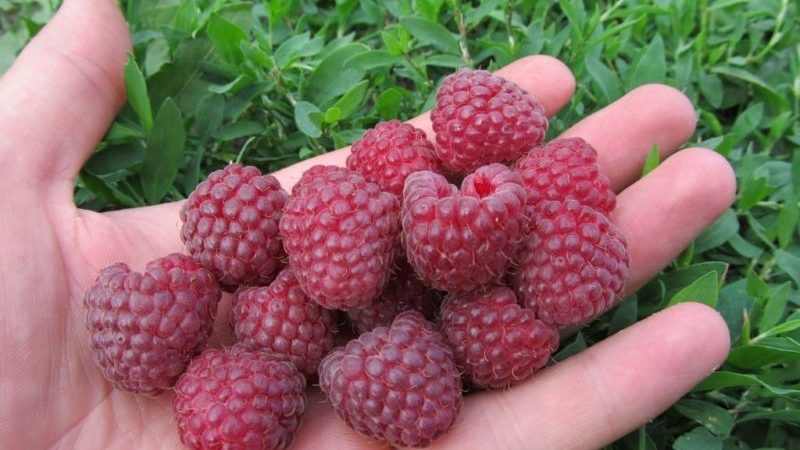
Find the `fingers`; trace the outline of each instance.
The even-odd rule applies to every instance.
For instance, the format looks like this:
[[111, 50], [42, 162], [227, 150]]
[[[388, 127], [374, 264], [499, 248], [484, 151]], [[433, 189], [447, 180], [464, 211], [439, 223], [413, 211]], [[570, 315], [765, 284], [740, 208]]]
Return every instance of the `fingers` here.
[[698, 234], [713, 223], [732, 203], [735, 195], [736, 183], [732, 168], [725, 158], [713, 151], [702, 148], [692, 148], [678, 152], [641, 180], [635, 183], [620, 194], [613, 219], [622, 229], [626, 237], [630, 256], [630, 269], [625, 296], [634, 292], [662, 269], [696, 238]]
[[12, 167], [11, 176], [30, 181], [60, 181], [71, 196], [73, 179], [82, 164], [102, 137], [124, 99], [123, 68], [130, 45], [129, 33], [121, 13], [111, 0], [70, 0], [65, 2], [54, 18], [23, 51], [16, 62], [0, 81], [0, 159], [6, 167]]
[[[496, 74], [514, 82], [536, 97], [543, 106], [548, 116], [552, 116], [568, 103], [575, 90], [575, 80], [570, 70], [560, 61], [552, 57], [543, 55], [536, 55], [520, 59], [497, 71]], [[349, 150], [349, 146], [342, 149], [324, 154], [301, 162], [287, 168], [278, 171], [274, 174], [280, 181], [283, 187], [290, 190], [305, 170], [314, 165], [320, 164], [344, 166]], [[434, 136], [428, 113], [425, 113], [407, 122], [425, 131], [429, 139], [433, 140]]]
[[620, 191], [639, 177], [646, 157], [651, 150], [654, 144], [658, 145], [662, 158], [674, 152], [688, 140], [694, 132], [696, 121], [695, 111], [689, 99], [679, 91], [669, 86], [654, 84], [642, 86], [633, 90], [617, 101], [584, 119], [562, 134], [562, 137], [581, 137], [598, 150], [601, 171], [608, 176], [615, 191]]
[[729, 349], [728, 330], [722, 318], [712, 309], [700, 304], [686, 303], [667, 309], [621, 332], [578, 355], [552, 367], [510, 390], [480, 394], [468, 399], [459, 420], [451, 431], [431, 449], [590, 449], [600, 448], [645, 423], [670, 406], [723, 362]]

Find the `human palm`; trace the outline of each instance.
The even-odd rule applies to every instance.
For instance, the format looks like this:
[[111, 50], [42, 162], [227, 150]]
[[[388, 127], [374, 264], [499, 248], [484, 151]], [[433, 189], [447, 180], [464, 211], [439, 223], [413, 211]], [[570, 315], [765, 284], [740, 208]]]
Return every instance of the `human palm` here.
[[[82, 302], [83, 293], [101, 267], [121, 260], [140, 270], [148, 260], [179, 250], [177, 203], [100, 214], [75, 208], [72, 198], [75, 177], [124, 101], [122, 68], [131, 42], [120, 12], [107, 0], [69, 0], [0, 81], [0, 165], [7, 171], [0, 180], [0, 227], [4, 241], [0, 258], [0, 346], [0, 448], [176, 448], [180, 446], [170, 407], [170, 392], [152, 399], [112, 389], [90, 359]], [[660, 413], [720, 364], [728, 351], [728, 331], [718, 315], [703, 305], [686, 304], [664, 311], [509, 390], [472, 395], [466, 399], [461, 416], [449, 434], [435, 444], [434, 448], [594, 448], [616, 439]], [[633, 292], [678, 254], [691, 240], [729, 206], [736, 188], [732, 172], [726, 161], [710, 150], [695, 148], [674, 152], [693, 134], [695, 118], [691, 105], [679, 92], [665, 86], [653, 85], [638, 88], [608, 107], [583, 120], [564, 134], [581, 136], [598, 148], [601, 166], [619, 195], [614, 220], [628, 236], [631, 264], [627, 293]], [[548, 56], [522, 58], [499, 72], [537, 96], [551, 116], [568, 102], [576, 85], [567, 67]], [[293, 448], [380, 448], [377, 444], [355, 434], [338, 419], [313, 388], [304, 422]], [[345, 150], [333, 152], [275, 173], [288, 190], [305, 168], [315, 163], [344, 164]], [[645, 155], [655, 142], [664, 157], [675, 153], [646, 178], [637, 181]], [[212, 343], [231, 342], [225, 324], [227, 299], [223, 300]], [[412, 121], [432, 135], [427, 115]]]

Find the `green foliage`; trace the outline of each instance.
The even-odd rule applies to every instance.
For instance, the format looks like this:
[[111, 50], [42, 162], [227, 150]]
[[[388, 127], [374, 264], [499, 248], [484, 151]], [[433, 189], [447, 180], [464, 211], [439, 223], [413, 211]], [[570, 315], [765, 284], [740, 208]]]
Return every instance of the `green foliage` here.
[[[698, 127], [691, 144], [712, 148], [732, 161], [739, 185], [736, 203], [665, 271], [616, 309], [563, 345], [558, 361], [673, 303], [697, 299], [716, 307], [729, 325], [734, 347], [725, 365], [669, 411], [613, 445], [615, 449], [673, 448], [678, 449], [800, 448], [800, 311], [800, 247], [798, 243], [800, 184], [800, 39], [797, 2], [786, 0], [706, 0], [513, 2], [496, 0], [466, 3], [438, 0], [341, 1], [320, 3], [303, 0], [221, 2], [208, 0], [131, 0], [122, 3], [133, 34], [134, 54], [125, 71], [129, 101], [80, 175], [74, 196], [81, 207], [104, 210], [184, 198], [209, 171], [237, 158], [270, 171], [350, 143], [379, 119], [408, 119], [431, 107], [435, 90], [442, 77], [459, 67], [499, 68], [527, 54], [544, 53], [559, 57], [573, 70], [579, 85], [573, 101], [551, 122], [551, 137], [642, 83], [659, 82], [675, 86], [691, 98], [698, 111]], [[6, 69], [21, 48], [50, 17], [56, 6], [48, 0], [0, 0], [0, 73]], [[643, 173], [658, 167], [658, 152], [650, 152]]]

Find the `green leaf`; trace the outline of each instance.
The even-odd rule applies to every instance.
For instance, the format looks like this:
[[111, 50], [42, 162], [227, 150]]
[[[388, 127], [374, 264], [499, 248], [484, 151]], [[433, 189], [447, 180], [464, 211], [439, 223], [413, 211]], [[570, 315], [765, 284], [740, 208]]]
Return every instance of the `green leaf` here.
[[224, 97], [218, 94], [212, 94], [201, 101], [195, 113], [195, 125], [200, 141], [204, 142], [218, 130], [222, 123], [225, 104]]
[[775, 253], [776, 264], [800, 287], [800, 258], [784, 250], [777, 250]]
[[587, 71], [592, 79], [598, 86], [603, 94], [606, 103], [610, 103], [620, 97], [621, 91], [619, 82], [615, 77], [613, 72], [602, 63], [595, 56], [587, 56], [585, 63]]
[[705, 427], [697, 427], [692, 430], [680, 436], [673, 444], [672, 448], [675, 450], [723, 450], [724, 442], [717, 437], [713, 435]]
[[260, 123], [247, 120], [241, 120], [227, 125], [218, 130], [214, 135], [215, 138], [223, 142], [229, 141], [252, 135], [259, 134], [264, 132], [264, 126]]
[[800, 319], [794, 319], [780, 324], [768, 330], [763, 332], [753, 339], [753, 342], [756, 342], [762, 339], [775, 336], [793, 331], [800, 328]]
[[694, 301], [703, 303], [712, 307], [716, 305], [719, 293], [719, 284], [716, 272], [709, 272], [699, 278], [689, 285], [676, 293], [669, 301], [668, 307], [683, 302]]
[[758, 327], [759, 331], [763, 331], [771, 328], [778, 324], [785, 312], [791, 290], [791, 286], [789, 282], [782, 284], [773, 290], [762, 314]]
[[708, 228], [701, 233], [695, 240], [695, 253], [699, 254], [706, 251], [717, 247], [725, 243], [734, 236], [738, 234], [739, 228], [738, 217], [733, 209], [729, 209], [721, 216]]
[[779, 396], [800, 394], [800, 389], [776, 387], [769, 384], [754, 375], [744, 374], [726, 371], [718, 371], [713, 373], [697, 386], [693, 390], [698, 392], [723, 389], [733, 387], [747, 387], [755, 385], [759, 385], [774, 394]]
[[611, 335], [635, 323], [638, 317], [638, 300], [635, 294], [629, 298], [624, 299], [614, 310], [609, 327], [608, 335]]
[[307, 99], [313, 104], [324, 107], [326, 102], [346, 92], [363, 78], [365, 71], [348, 66], [344, 63], [356, 55], [369, 51], [369, 48], [362, 44], [348, 44], [329, 54], [317, 67], [310, 76], [306, 90]]
[[724, 91], [721, 79], [715, 75], [709, 75], [704, 73], [700, 75], [699, 85], [700, 91], [709, 103], [715, 108], [719, 108], [722, 104], [724, 95]]
[[292, 62], [298, 59], [315, 55], [321, 51], [325, 43], [323, 37], [319, 36], [310, 40], [310, 34], [307, 32], [302, 34], [291, 37], [283, 42], [276, 50], [273, 56], [275, 62], [279, 67], [283, 68], [287, 66]]
[[403, 98], [403, 94], [399, 89], [392, 87], [382, 92], [376, 99], [376, 109], [381, 117], [384, 119], [391, 119], [397, 117], [400, 109]]
[[158, 38], [160, 39], [155, 39], [148, 44], [145, 55], [143, 64], [144, 70], [148, 77], [152, 76], [160, 71], [162, 67], [170, 61], [169, 46], [166, 39]]
[[651, 150], [648, 154], [645, 161], [642, 171], [642, 177], [646, 176], [649, 173], [657, 167], [660, 163], [660, 153], [657, 144], [654, 144]]
[[757, 342], [735, 348], [728, 355], [727, 362], [738, 367], [749, 370], [754, 370], [767, 367], [776, 364], [782, 364], [800, 360], [800, 345], [795, 341], [789, 338], [768, 337], [762, 339]]
[[294, 111], [295, 122], [299, 130], [311, 138], [319, 138], [322, 134], [320, 127], [320, 123], [322, 118], [322, 114], [318, 108], [313, 104], [305, 101], [298, 101], [295, 106]]
[[419, 17], [402, 17], [400, 21], [401, 26], [405, 28], [409, 33], [422, 43], [432, 45], [452, 54], [460, 54], [460, 49], [458, 41], [452, 33], [445, 27], [437, 23], [427, 19]]
[[208, 21], [207, 28], [207, 32], [209, 37], [223, 57], [233, 62], [241, 62], [243, 58], [239, 43], [247, 39], [247, 34], [235, 24], [227, 20], [216, 13], [212, 13]]
[[167, 99], [159, 110], [154, 121], [152, 132], [148, 140], [140, 175], [144, 196], [148, 203], [153, 204], [160, 202], [175, 180], [184, 151], [185, 137], [185, 131], [180, 111], [172, 99]]
[[362, 101], [366, 92], [369, 82], [366, 80], [356, 84], [348, 91], [334, 104], [333, 108], [337, 108], [341, 111], [338, 120], [342, 120], [348, 118], [355, 112]]
[[777, 410], [759, 411], [746, 414], [737, 420], [738, 423], [748, 422], [754, 420], [783, 420], [796, 423], [800, 423], [800, 409], [788, 409], [784, 410]]
[[128, 102], [139, 118], [140, 122], [147, 133], [150, 132], [153, 126], [153, 118], [145, 80], [143, 75], [138, 66], [133, 55], [129, 55], [124, 70], [124, 79], [128, 100]]
[[459, 56], [444, 54], [439, 54], [437, 55], [433, 55], [429, 57], [424, 60], [424, 64], [428, 66], [433, 66], [450, 68], [457, 69], [465, 66], [464, 60]]
[[553, 358], [557, 363], [564, 360], [579, 353], [587, 348], [587, 344], [585, 339], [583, 333], [579, 332], [571, 343], [561, 348], [561, 349]]
[[787, 189], [787, 193], [776, 223], [778, 241], [780, 248], [786, 248], [792, 242], [792, 238], [795, 233], [800, 215], [797, 203], [797, 197], [792, 189]]
[[345, 64], [346, 66], [365, 71], [375, 70], [374, 69], [392, 66], [402, 61], [403, 59], [386, 51], [377, 50], [370, 51], [358, 54], [350, 58]]
[[668, 299], [671, 298], [680, 290], [694, 282], [701, 277], [712, 271], [716, 273], [717, 279], [720, 280], [724, 277], [728, 269], [728, 265], [724, 263], [715, 261], [711, 261], [696, 264], [662, 274], [659, 278], [664, 284], [666, 288], [664, 298]]
[[734, 417], [724, 409], [712, 403], [698, 400], [688, 399], [683, 399], [674, 406], [680, 413], [704, 426], [718, 437], [724, 438], [729, 435], [735, 423]]
[[777, 103], [784, 103], [783, 95], [776, 90], [763, 80], [757, 76], [745, 70], [733, 67], [718, 66], [713, 68], [712, 72], [728, 77], [741, 80], [753, 85], [767, 92], [771, 99]]
[[630, 89], [647, 83], [664, 82], [666, 74], [666, 65], [664, 44], [660, 34], [657, 34], [650, 44], [646, 47], [638, 60], [630, 70], [630, 75], [628, 85]]

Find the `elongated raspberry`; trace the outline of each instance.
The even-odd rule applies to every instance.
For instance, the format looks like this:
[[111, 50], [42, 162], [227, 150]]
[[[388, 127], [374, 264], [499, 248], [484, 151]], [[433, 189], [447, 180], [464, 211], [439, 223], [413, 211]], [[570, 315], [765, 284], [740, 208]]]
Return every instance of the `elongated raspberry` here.
[[211, 173], [207, 179], [199, 184], [181, 208], [180, 217], [183, 222], [181, 238], [190, 254], [215, 275], [223, 287], [232, 291], [239, 285], [268, 284], [281, 267], [281, 260], [284, 255], [278, 232], [278, 223], [288, 195], [273, 176], [263, 175], [257, 167], [230, 164], [223, 169]]
[[422, 170], [440, 171], [433, 144], [427, 140], [425, 132], [409, 124], [402, 123], [396, 120], [385, 122], [380, 122], [373, 128], [366, 131], [363, 137], [352, 145], [351, 152], [346, 161], [347, 167], [362, 174], [367, 180], [375, 183], [385, 190], [401, 197], [406, 177], [414, 172]]
[[118, 263], [101, 270], [95, 283], [85, 294], [86, 324], [90, 334], [90, 346], [94, 362], [102, 369], [104, 375], [116, 388], [138, 393], [154, 395], [172, 387], [178, 377], [184, 370], [192, 357], [196, 355], [210, 334], [221, 292], [212, 274], [186, 255], [172, 254], [148, 263], [144, 274], [133, 272], [125, 263]]
[[614, 208], [616, 201], [615, 194], [610, 188], [608, 178], [601, 173], [597, 160], [597, 151], [580, 137], [556, 139], [543, 146], [536, 147], [518, 161], [514, 168], [520, 175], [527, 190], [528, 205], [534, 207], [545, 201], [551, 200], [560, 201], [572, 198], [587, 206], [609, 215]]
[[437, 289], [464, 292], [485, 284], [500, 282], [517, 249], [525, 221], [525, 191], [518, 174], [499, 163], [482, 167], [464, 179], [460, 192], [440, 175], [425, 171], [412, 174], [407, 180], [404, 193], [403, 218], [403, 240], [408, 260], [421, 279]]
[[295, 431], [300, 426], [306, 405], [305, 379], [290, 362], [264, 351], [252, 351], [241, 343], [227, 349], [208, 349], [195, 359], [177, 382], [172, 404], [182, 443], [192, 449], [257, 449], [280, 450], [287, 449], [293, 441]]
[[446, 78], [437, 94], [436, 106], [431, 112], [431, 119], [436, 136], [436, 153], [446, 169], [455, 172], [471, 172], [485, 164], [514, 161], [544, 140], [548, 124], [543, 108], [535, 98], [514, 83], [481, 70], [460, 70]]
[[399, 314], [390, 327], [378, 327], [330, 353], [321, 363], [319, 372], [321, 388], [336, 413], [349, 425], [358, 432], [393, 446], [407, 446], [424, 447], [448, 431], [455, 421], [462, 402], [461, 381], [450, 350], [439, 332], [415, 310]]
[[282, 271], [268, 287], [254, 287], [238, 291], [233, 309], [234, 329], [237, 340], [254, 349], [263, 349], [269, 352], [287, 356], [301, 372], [307, 375], [315, 374], [320, 361], [333, 347], [336, 328], [336, 319], [333, 312], [322, 307], [306, 296], [300, 287], [290, 267]]
[[400, 223], [399, 216], [400, 208], [398, 199], [393, 195], [381, 190], [379, 186], [366, 180], [362, 175], [348, 169], [334, 166], [314, 166], [305, 173], [293, 190], [280, 223], [280, 229], [292, 269], [302, 289], [313, 299], [326, 308], [346, 309], [364, 307], [377, 297], [385, 286], [397, 252]]
[[426, 319], [432, 320], [440, 304], [440, 294], [426, 286], [421, 282], [407, 262], [402, 259], [391, 276], [387, 285], [378, 298], [364, 308], [347, 310], [349, 320], [359, 333], [368, 332], [378, 326], [389, 326], [395, 317], [405, 311], [415, 310], [423, 314]]
[[478, 388], [501, 389], [526, 379], [545, 366], [553, 352], [558, 348], [559, 336], [556, 328], [536, 319], [535, 314], [531, 309], [520, 307], [513, 291], [506, 287], [492, 287], [467, 294], [450, 294], [442, 305], [441, 328], [454, 353], [455, 361], [469, 383]]
[[604, 214], [572, 199], [562, 201], [545, 201], [537, 208], [531, 230], [519, 255], [519, 266], [515, 275], [515, 286], [524, 303], [532, 308], [540, 319], [561, 328], [571, 325], [580, 324], [604, 312], [613, 304], [614, 298], [623, 292], [629, 261], [625, 240], [619, 228], [612, 224]]

